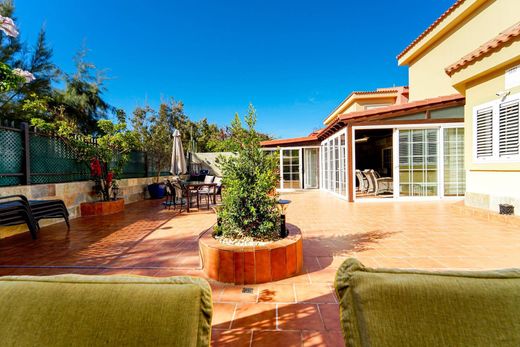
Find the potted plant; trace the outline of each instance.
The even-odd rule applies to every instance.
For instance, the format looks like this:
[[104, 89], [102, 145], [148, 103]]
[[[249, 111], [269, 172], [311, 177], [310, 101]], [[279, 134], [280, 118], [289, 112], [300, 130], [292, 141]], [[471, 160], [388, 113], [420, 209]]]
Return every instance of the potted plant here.
[[172, 136], [169, 124], [168, 116], [166, 112], [162, 107], [158, 113], [149, 107], [135, 109], [133, 114], [132, 123], [137, 136], [138, 144], [142, 151], [146, 151], [148, 156], [148, 160], [151, 164], [153, 173], [155, 171], [154, 182], [147, 186], [151, 199], [163, 198], [165, 195], [165, 186], [163, 182], [160, 182], [161, 171], [166, 167], [171, 159], [172, 147]]
[[278, 194], [276, 193], [278, 160], [276, 155], [263, 150], [260, 145], [260, 135], [255, 131], [256, 116], [254, 108], [250, 106], [249, 112], [245, 119], [245, 129], [237, 115], [232, 124], [232, 138], [237, 152], [232, 156], [218, 158], [218, 163], [223, 175], [222, 205], [215, 209], [217, 216], [217, 223], [210, 232], [206, 233], [198, 240], [205, 272], [208, 277], [223, 282], [239, 284], [250, 283], [262, 283], [292, 276], [300, 272], [303, 258], [301, 232], [294, 226], [288, 224], [289, 236], [284, 239], [281, 232], [281, 212], [278, 205]]
[[233, 140], [236, 144], [237, 151], [235, 156], [219, 157], [218, 162], [223, 175], [223, 184], [225, 192], [222, 197], [222, 206], [218, 211], [218, 216], [221, 221], [221, 225], [216, 227], [215, 232], [224, 241], [240, 239], [244, 241], [273, 241], [279, 238], [280, 213], [277, 207], [278, 194], [272, 194], [276, 189], [277, 175], [276, 177], [277, 163], [276, 157], [263, 150], [260, 145], [260, 138], [255, 129], [256, 117], [255, 111], [251, 106], [245, 120], [247, 128], [243, 128], [239, 117], [235, 116], [232, 126]]

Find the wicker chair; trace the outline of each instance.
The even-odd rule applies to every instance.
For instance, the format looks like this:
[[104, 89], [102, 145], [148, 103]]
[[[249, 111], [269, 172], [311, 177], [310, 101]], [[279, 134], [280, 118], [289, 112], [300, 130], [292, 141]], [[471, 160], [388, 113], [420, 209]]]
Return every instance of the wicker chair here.
[[366, 177], [368, 181], [369, 188], [367, 193], [371, 193], [375, 195], [379, 195], [385, 193], [393, 193], [393, 179], [390, 177], [377, 177], [375, 171], [372, 169], [368, 169], [363, 172]]

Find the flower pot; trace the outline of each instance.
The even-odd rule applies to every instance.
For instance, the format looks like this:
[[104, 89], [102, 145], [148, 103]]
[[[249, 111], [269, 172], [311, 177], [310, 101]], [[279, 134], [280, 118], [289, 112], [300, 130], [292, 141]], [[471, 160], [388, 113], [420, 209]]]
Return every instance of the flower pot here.
[[81, 216], [99, 216], [113, 214], [118, 213], [124, 210], [124, 199], [119, 199], [115, 200], [107, 201], [85, 202], [80, 204]]
[[298, 275], [303, 271], [303, 239], [300, 229], [294, 225], [287, 224], [288, 237], [263, 245], [254, 246], [226, 245], [219, 242], [209, 230], [199, 238], [199, 248], [204, 272], [206, 276], [214, 280], [225, 283], [244, 284], [257, 284], [280, 280]]
[[148, 186], [148, 190], [151, 198], [153, 199], [157, 199], [164, 198], [166, 190], [166, 186], [164, 184], [160, 183], [154, 183], [149, 185]]

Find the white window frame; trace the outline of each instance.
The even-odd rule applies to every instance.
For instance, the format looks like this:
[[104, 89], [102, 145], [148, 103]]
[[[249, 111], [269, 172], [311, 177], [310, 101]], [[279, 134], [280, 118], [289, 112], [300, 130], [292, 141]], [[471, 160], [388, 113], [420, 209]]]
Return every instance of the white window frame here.
[[[472, 119], [473, 123], [472, 130], [472, 152], [473, 162], [477, 164], [494, 163], [505, 163], [520, 162], [520, 152], [516, 155], [499, 156], [499, 128], [500, 130], [499, 121], [499, 108], [501, 104], [517, 101], [520, 103], [520, 93], [516, 94], [510, 95], [500, 99], [495, 100], [475, 106], [472, 111]], [[492, 131], [493, 136], [492, 149], [492, 156], [478, 158], [477, 153], [477, 112], [488, 108], [492, 109]]]
[[[391, 125], [382, 125], [352, 126], [353, 135], [350, 144], [352, 147], [352, 162], [354, 163], [351, 174], [352, 180], [352, 185], [355, 187], [356, 178], [355, 173], [355, 165], [356, 161], [355, 148], [355, 135], [357, 130], [372, 129], [393, 129], [393, 176], [394, 194], [393, 198], [385, 199], [368, 199], [358, 198], [353, 193], [353, 198], [354, 202], [365, 202], [369, 203], [376, 202], [407, 201], [430, 201], [443, 199], [454, 200], [461, 200], [464, 196], [444, 196], [444, 159], [443, 136], [443, 129], [448, 128], [464, 128], [464, 123], [455, 122], [457, 123], [435, 123], [413, 124]], [[400, 196], [399, 191], [400, 184], [399, 179], [399, 130], [418, 129], [431, 129], [429, 128], [438, 129], [439, 133], [438, 139], [439, 143], [438, 152], [438, 194], [435, 196], [418, 196], [408, 197]]]
[[[348, 143], [347, 129], [345, 128], [322, 140], [321, 144], [321, 148], [328, 146], [327, 147], [328, 156], [324, 155], [320, 157], [320, 169], [323, 167], [323, 169], [327, 166], [328, 170], [319, 170], [324, 174], [324, 178], [320, 183], [320, 189], [326, 191], [331, 194], [345, 200], [348, 199], [349, 194], [348, 185], [348, 158], [347, 153], [349, 144]], [[341, 145], [340, 136], [344, 135], [345, 140], [344, 155], [346, 165], [345, 166], [343, 175], [341, 172], [341, 154], [337, 163], [340, 167], [339, 183], [339, 187], [336, 192], [336, 184], [335, 180], [336, 170], [335, 152], [333, 149], [335, 148], [334, 143], [335, 139], [338, 139], [338, 147], [341, 152]], [[345, 195], [340, 194], [344, 188]], [[320, 152], [325, 153], [321, 149]]]

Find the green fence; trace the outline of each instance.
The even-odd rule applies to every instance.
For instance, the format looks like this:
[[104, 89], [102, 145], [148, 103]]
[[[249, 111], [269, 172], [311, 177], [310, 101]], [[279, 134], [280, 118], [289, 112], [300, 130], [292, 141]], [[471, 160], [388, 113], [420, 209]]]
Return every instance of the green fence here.
[[[19, 127], [12, 124], [8, 125], [0, 125], [0, 186], [8, 186], [34, 184], [59, 183], [89, 180], [90, 174], [89, 165], [77, 159], [73, 150], [65, 142], [58, 138], [46, 135], [33, 131], [23, 122]], [[121, 178], [138, 178], [150, 176], [154, 176], [156, 172], [152, 165], [147, 164], [147, 156], [145, 152], [130, 152], [130, 159], [126, 164]], [[160, 175], [169, 175], [168, 171], [163, 171]]]

